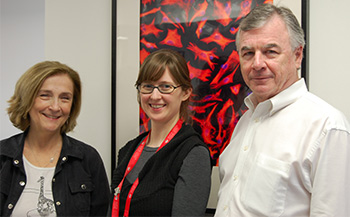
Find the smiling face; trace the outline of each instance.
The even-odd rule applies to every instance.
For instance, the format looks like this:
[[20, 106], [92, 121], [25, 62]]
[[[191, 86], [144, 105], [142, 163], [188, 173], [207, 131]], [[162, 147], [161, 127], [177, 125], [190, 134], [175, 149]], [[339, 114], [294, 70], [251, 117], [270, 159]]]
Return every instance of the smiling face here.
[[[147, 115], [151, 120], [152, 124], [171, 124], [176, 122], [180, 117], [180, 107], [182, 102], [188, 99], [191, 93], [189, 88], [186, 92], [180, 87], [175, 89], [173, 93], [167, 94], [161, 94], [157, 88], [154, 89], [152, 93], [148, 94], [139, 93], [140, 95], [140, 103], [142, 108]], [[157, 86], [161, 84], [166, 84], [175, 86], [179, 86], [181, 84], [176, 83], [172, 77], [167, 68], [164, 73], [160, 79], [154, 82], [149, 82], [145, 81], [144, 83], [149, 83], [153, 85]]]
[[30, 131], [34, 131], [40, 133], [60, 133], [61, 127], [64, 125], [68, 118], [71, 110], [73, 99], [73, 82], [67, 74], [57, 74], [47, 78], [44, 81], [34, 101], [34, 104], [29, 112], [30, 120]]
[[279, 16], [274, 15], [266, 24], [259, 28], [241, 32], [240, 36], [239, 51], [242, 76], [248, 86], [253, 92], [259, 102], [264, 101], [276, 95], [291, 85], [298, 80], [298, 74], [297, 69], [301, 66], [303, 48], [300, 46], [293, 51], [290, 44], [290, 38], [285, 24]]

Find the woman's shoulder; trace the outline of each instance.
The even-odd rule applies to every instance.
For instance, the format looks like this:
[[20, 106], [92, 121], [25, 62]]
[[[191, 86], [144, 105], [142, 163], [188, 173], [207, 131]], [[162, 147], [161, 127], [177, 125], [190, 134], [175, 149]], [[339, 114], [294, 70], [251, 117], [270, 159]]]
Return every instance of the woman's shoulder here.
[[22, 132], [17, 134], [16, 134], [9, 137], [5, 138], [1, 140], [0, 139], [0, 144], [5, 144], [6, 142], [6, 144], [20, 141], [23, 138], [24, 132]]
[[[190, 148], [186, 157], [186, 159], [197, 160], [210, 160], [211, 162], [211, 157], [210, 152], [208, 147], [204, 142], [202, 138], [199, 133], [195, 131], [195, 130], [191, 125], [187, 125], [185, 129], [186, 134], [188, 135], [186, 139], [183, 142], [186, 144], [183, 146]], [[187, 145], [190, 144], [190, 147]]]
[[1, 140], [0, 143], [0, 153], [3, 155], [13, 154], [19, 150], [24, 141], [24, 133], [22, 132]]
[[204, 144], [203, 140], [199, 133], [194, 129], [192, 125], [184, 123], [181, 129], [177, 135], [174, 137], [176, 137], [181, 140], [192, 140], [198, 142], [196, 143]]
[[209, 156], [210, 153], [208, 149], [205, 145], [196, 145], [198, 146], [194, 146], [189, 153], [190, 154], [194, 155], [195, 156]]
[[95, 147], [83, 141], [73, 137], [63, 134], [63, 148], [66, 149], [67, 153], [74, 155], [81, 156], [90, 156], [94, 157], [99, 156], [100, 158], [100, 155]]
[[139, 144], [142, 140], [142, 139], [146, 137], [146, 135], [150, 132], [146, 132], [142, 133], [136, 137], [128, 141], [124, 146], [120, 148], [120, 151], [124, 151], [134, 148], [139, 145]]

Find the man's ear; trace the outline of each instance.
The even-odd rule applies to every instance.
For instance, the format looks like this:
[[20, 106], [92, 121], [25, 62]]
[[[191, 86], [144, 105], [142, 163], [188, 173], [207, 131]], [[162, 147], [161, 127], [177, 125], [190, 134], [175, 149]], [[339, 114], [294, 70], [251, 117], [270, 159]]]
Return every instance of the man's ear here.
[[296, 67], [298, 70], [301, 66], [303, 57], [303, 46], [300, 45], [300, 46], [295, 49], [294, 53], [295, 57], [295, 61]]

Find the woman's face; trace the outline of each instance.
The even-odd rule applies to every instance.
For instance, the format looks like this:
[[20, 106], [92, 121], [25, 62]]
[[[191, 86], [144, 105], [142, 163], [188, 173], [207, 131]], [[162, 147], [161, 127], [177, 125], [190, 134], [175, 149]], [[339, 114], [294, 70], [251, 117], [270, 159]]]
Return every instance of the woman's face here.
[[[180, 109], [181, 103], [189, 98], [191, 91], [189, 90], [185, 91], [180, 87], [175, 89], [172, 93], [168, 94], [164, 94], [160, 93], [158, 89], [154, 88], [152, 93], [146, 94], [140, 93], [140, 100], [141, 106], [144, 111], [151, 120], [152, 124], [159, 123], [165, 124], [170, 123], [176, 122], [180, 117]], [[176, 86], [182, 85], [175, 82], [167, 68], [161, 78], [157, 81], [153, 82], [148, 82], [146, 81], [141, 84], [151, 84], [157, 86], [161, 84], [166, 84]]]
[[72, 106], [74, 89], [73, 82], [67, 74], [58, 74], [49, 77], [45, 79], [34, 101], [34, 104], [29, 112], [30, 118], [30, 129], [40, 133], [60, 133], [61, 128], [65, 123], [69, 117], [70, 112]]

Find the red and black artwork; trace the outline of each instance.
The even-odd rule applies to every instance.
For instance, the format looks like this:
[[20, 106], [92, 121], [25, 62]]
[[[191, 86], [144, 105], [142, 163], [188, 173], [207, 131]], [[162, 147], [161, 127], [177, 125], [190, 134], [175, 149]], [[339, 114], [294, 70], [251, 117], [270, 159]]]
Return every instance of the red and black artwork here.
[[[168, 48], [178, 51], [183, 55], [187, 62], [194, 89], [190, 107], [192, 114], [194, 128], [202, 135], [204, 141], [208, 146], [215, 164], [218, 164], [218, 157], [228, 144], [237, 122], [246, 110], [243, 100], [250, 92], [243, 80], [240, 72], [239, 59], [235, 45], [235, 36], [240, 20], [255, 6], [266, 3], [272, 3], [272, 0], [141, 0], [140, 15], [140, 58], [141, 64], [146, 56], [157, 49]], [[140, 132], [149, 130], [149, 119], [140, 108]]]

